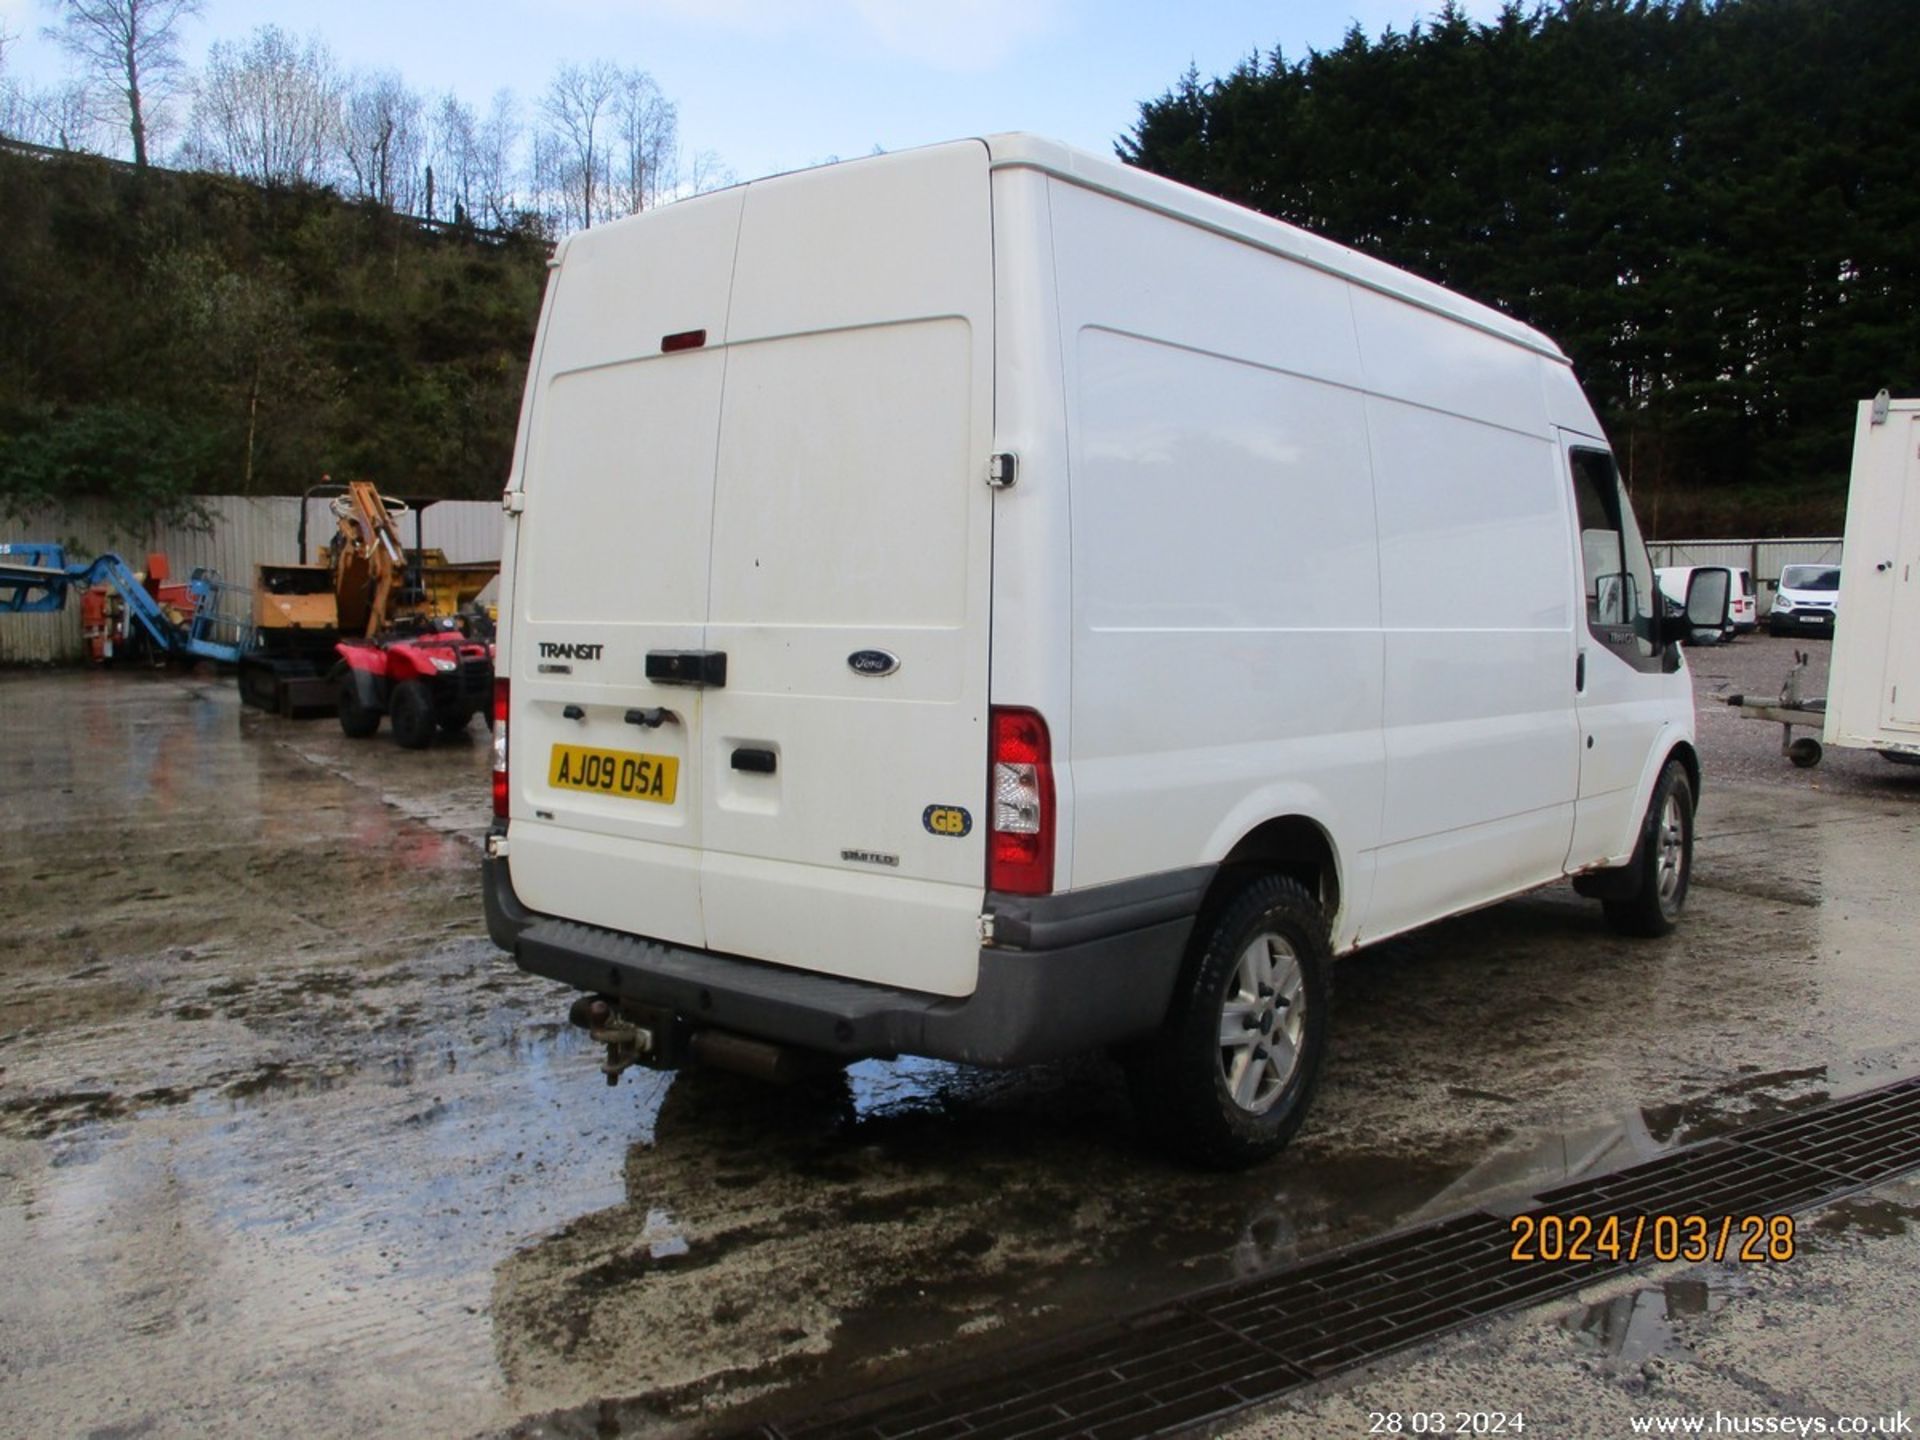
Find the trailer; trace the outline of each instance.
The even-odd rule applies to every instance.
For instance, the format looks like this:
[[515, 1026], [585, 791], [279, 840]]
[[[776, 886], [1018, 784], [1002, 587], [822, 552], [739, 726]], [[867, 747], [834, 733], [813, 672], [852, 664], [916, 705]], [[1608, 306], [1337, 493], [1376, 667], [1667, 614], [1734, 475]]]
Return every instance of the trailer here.
[[[1744, 716], [1783, 724], [1783, 750], [1797, 766], [1817, 765], [1826, 745], [1873, 750], [1895, 763], [1920, 764], [1920, 399], [1895, 400], [1884, 390], [1859, 406], [1849, 490], [1842, 569], [1827, 696], [1802, 699], [1798, 681], [1805, 662], [1801, 656], [1778, 702], [1728, 697]], [[1795, 726], [1819, 730], [1819, 736], [1791, 737]]]
[[0, 611], [11, 613], [56, 613], [65, 609], [70, 591], [105, 586], [118, 593], [129, 635], [136, 636], [155, 656], [179, 660], [200, 659], [236, 665], [250, 644], [250, 624], [245, 617], [247, 590], [222, 581], [216, 572], [202, 568], [194, 570], [187, 588], [192, 604], [189, 612], [162, 604], [121, 556], [108, 551], [85, 562], [68, 562], [63, 545], [49, 542], [0, 542]]

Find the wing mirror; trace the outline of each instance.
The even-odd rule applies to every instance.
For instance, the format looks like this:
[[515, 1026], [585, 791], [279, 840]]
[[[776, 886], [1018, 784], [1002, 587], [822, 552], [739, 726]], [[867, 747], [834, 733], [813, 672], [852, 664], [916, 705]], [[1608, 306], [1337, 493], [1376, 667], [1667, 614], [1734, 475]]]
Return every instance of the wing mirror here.
[[1695, 569], [1689, 576], [1684, 607], [1684, 628], [1700, 638], [1719, 639], [1724, 632], [1730, 613], [1730, 575], [1726, 570], [1717, 568]]

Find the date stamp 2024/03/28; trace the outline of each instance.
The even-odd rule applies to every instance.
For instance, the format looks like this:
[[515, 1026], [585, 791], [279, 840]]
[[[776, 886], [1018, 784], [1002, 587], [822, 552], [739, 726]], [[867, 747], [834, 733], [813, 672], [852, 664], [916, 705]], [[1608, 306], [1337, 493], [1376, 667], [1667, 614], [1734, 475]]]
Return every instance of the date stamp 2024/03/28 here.
[[1735, 1260], [1745, 1263], [1782, 1263], [1795, 1258], [1795, 1221], [1791, 1215], [1607, 1215], [1532, 1213], [1515, 1216], [1510, 1223], [1509, 1259], [1518, 1262], [1578, 1263], [1602, 1260], [1629, 1263], [1645, 1260], [1693, 1262]]

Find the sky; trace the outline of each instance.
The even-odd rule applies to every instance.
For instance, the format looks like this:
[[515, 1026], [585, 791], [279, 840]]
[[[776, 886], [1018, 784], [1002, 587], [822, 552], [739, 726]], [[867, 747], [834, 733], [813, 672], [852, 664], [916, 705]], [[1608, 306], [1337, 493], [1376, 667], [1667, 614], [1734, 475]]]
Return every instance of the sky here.
[[[263, 23], [321, 37], [345, 69], [397, 69], [412, 87], [433, 95], [451, 89], [481, 109], [502, 86], [531, 101], [562, 62], [603, 58], [646, 69], [678, 109], [681, 145], [689, 152], [712, 152], [736, 179], [975, 134], [1022, 129], [1106, 154], [1137, 117], [1139, 102], [1165, 93], [1191, 62], [1205, 78], [1223, 73], [1250, 54], [1280, 47], [1290, 59], [1334, 46], [1355, 22], [1374, 35], [1431, 14], [1440, 0], [971, 0], [326, 0], [205, 0], [201, 18], [185, 22], [183, 56], [196, 66], [213, 39], [242, 40]], [[0, 24], [19, 38], [7, 53], [6, 74], [27, 83], [51, 84], [69, 69], [64, 53], [40, 32], [58, 13], [52, 0], [0, 0]], [[1499, 0], [1466, 0], [1463, 9], [1475, 19], [1492, 19]]]

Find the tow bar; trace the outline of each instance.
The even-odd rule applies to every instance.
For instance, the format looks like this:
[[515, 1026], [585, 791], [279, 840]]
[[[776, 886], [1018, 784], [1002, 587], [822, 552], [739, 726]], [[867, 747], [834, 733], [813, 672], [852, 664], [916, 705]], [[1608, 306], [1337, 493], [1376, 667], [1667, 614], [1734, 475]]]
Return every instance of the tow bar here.
[[575, 1000], [569, 1010], [569, 1021], [576, 1026], [587, 1030], [593, 1039], [606, 1046], [606, 1057], [601, 1067], [609, 1086], [617, 1085], [622, 1074], [655, 1050], [653, 1030], [622, 1018], [608, 1000], [595, 996], [582, 996]]

